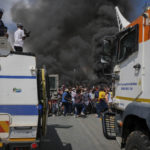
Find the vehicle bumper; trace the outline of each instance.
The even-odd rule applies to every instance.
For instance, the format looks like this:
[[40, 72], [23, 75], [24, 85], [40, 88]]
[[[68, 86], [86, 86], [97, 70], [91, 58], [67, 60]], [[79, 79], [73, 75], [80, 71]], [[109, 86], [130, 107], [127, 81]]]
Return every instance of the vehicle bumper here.
[[[12, 140], [14, 141], [8, 140], [10, 141], [0, 141], [0, 150], [16, 150], [17, 147], [18, 149], [19, 150], [21, 149], [22, 150], [24, 149], [27, 150], [39, 150], [40, 142], [39, 140], [29, 141], [22, 141]], [[36, 142], [37, 146], [36, 148], [32, 148], [32, 144], [35, 144]]]

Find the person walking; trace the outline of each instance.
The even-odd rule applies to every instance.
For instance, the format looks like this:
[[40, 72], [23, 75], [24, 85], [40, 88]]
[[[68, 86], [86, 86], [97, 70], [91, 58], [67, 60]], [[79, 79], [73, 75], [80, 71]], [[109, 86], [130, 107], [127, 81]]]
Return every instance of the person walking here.
[[69, 114], [69, 101], [71, 101], [71, 99], [69, 94], [69, 90], [67, 89], [66, 88], [62, 96], [62, 103], [64, 107], [64, 115], [65, 117], [68, 112]]
[[106, 101], [109, 111], [111, 111], [112, 103], [113, 102], [112, 99], [112, 92], [111, 92], [109, 87], [106, 89], [107, 93], [106, 91], [106, 96], [105, 97]]
[[75, 88], [72, 88], [71, 94], [72, 100], [72, 112], [76, 111], [75, 110], [75, 102], [76, 90]]
[[95, 113], [96, 112], [96, 108], [95, 110], [96, 107], [95, 100], [95, 94], [93, 93], [95, 93], [94, 89], [91, 89], [89, 93], [90, 97], [89, 106], [89, 113]]
[[100, 113], [101, 113], [107, 110], [108, 108], [108, 93], [107, 88], [102, 89], [104, 88], [102, 88], [100, 91], [99, 95], [100, 103]]
[[87, 89], [85, 88], [83, 93], [82, 96], [83, 106], [83, 110], [82, 115], [83, 115], [87, 114], [87, 109], [89, 104], [90, 98], [90, 96]]
[[96, 107], [97, 117], [100, 118], [101, 113], [100, 106], [101, 108], [100, 103], [100, 99], [99, 94], [100, 92], [98, 88], [97, 87], [95, 93], [95, 97]]
[[75, 97], [75, 117], [79, 117], [80, 113], [80, 110], [83, 114], [84, 108], [83, 110], [82, 98], [81, 91], [82, 90], [78, 89]]
[[71, 93], [72, 89], [70, 88], [69, 87], [68, 95], [67, 96], [69, 108], [67, 109], [69, 109], [68, 112], [71, 116], [72, 110], [72, 98]]

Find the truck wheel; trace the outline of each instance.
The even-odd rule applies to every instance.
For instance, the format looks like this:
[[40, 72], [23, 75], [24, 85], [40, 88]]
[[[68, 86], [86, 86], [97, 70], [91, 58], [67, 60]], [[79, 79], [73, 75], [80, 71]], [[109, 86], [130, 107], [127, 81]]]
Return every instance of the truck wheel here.
[[125, 150], [150, 150], [150, 142], [149, 137], [140, 131], [133, 131], [128, 137], [127, 139], [126, 146]]

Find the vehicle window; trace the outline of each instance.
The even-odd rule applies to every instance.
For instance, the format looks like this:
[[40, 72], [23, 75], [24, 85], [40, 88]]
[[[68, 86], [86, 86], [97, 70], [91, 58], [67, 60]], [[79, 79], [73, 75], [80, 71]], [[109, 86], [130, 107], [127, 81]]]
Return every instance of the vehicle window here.
[[118, 61], [120, 62], [124, 60], [134, 52], [138, 50], [138, 36], [137, 32], [138, 33], [137, 27], [138, 26], [134, 27], [131, 31], [124, 34], [122, 38], [121, 36], [119, 50]]
[[49, 79], [50, 89], [55, 89], [56, 87], [55, 82], [56, 84], [56, 78], [54, 77], [50, 77]]

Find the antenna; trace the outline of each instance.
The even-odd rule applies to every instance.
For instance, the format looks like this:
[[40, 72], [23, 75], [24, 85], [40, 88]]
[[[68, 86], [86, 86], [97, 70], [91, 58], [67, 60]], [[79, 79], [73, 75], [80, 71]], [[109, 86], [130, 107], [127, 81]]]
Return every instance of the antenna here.
[[122, 15], [118, 7], [117, 6], [115, 7], [117, 19], [118, 23], [119, 31], [120, 31], [127, 27], [130, 23], [130, 22], [126, 20], [124, 16]]

